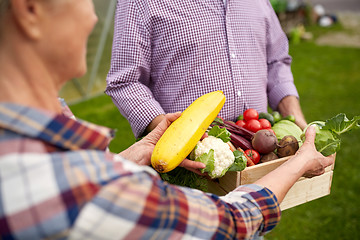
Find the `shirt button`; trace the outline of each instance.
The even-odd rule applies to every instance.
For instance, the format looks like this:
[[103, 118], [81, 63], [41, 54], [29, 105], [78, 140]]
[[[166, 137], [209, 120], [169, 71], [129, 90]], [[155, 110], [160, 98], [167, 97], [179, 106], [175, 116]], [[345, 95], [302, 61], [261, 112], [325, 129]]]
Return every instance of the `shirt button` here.
[[236, 54], [232, 53], [231, 56], [231, 58], [235, 59], [236, 58]]
[[238, 91], [237, 94], [240, 98], [241, 96], [241, 91]]

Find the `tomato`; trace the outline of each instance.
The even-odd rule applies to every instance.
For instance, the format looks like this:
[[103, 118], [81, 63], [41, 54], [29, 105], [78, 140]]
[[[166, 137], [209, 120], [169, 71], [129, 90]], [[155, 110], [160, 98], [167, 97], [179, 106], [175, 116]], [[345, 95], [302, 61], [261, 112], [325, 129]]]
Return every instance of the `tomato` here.
[[237, 120], [235, 124], [241, 127], [244, 127], [246, 123], [244, 120], [238, 120], [238, 122]]
[[254, 163], [255, 164], [259, 163], [260, 159], [260, 154], [256, 151], [251, 149], [247, 149], [246, 151], [245, 149], [245, 153]]
[[220, 116], [215, 117], [218, 118], [222, 120], [223, 121], [225, 120]]
[[248, 155], [246, 155], [245, 151], [239, 147], [236, 149], [243, 153], [244, 157], [245, 156], [247, 160], [247, 167], [252, 166], [254, 166], [255, 165], [252, 160]]
[[268, 130], [274, 134], [276, 137], [276, 135], [273, 129], [269, 128], [265, 130]]
[[244, 111], [243, 116], [244, 120], [247, 121], [251, 120], [252, 119], [258, 120], [259, 116], [259, 113], [254, 109], [248, 109]]
[[244, 127], [249, 130], [255, 133], [260, 130], [262, 129], [261, 126], [260, 122], [259, 121], [255, 119], [250, 119], [252, 120], [246, 121], [246, 123]]
[[271, 124], [270, 121], [269, 121], [266, 119], [259, 119], [258, 121], [260, 122], [262, 130], [263, 129], [267, 129], [271, 128]]

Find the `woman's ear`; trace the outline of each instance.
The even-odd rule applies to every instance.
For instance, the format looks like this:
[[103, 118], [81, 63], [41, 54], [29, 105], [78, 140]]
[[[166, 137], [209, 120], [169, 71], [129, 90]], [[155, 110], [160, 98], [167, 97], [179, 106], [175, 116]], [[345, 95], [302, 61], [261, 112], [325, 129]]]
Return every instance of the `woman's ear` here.
[[42, 35], [41, 23], [45, 10], [43, 5], [44, 5], [43, 1], [35, 0], [11, 0], [11, 8], [10, 10], [18, 28], [22, 31], [25, 36], [31, 39], [37, 39]]

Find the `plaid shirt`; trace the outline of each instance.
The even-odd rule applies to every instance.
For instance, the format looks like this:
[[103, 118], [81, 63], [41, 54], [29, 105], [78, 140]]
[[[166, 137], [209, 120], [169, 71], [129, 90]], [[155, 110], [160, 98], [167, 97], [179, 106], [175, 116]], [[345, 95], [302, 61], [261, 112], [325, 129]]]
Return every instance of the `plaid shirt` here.
[[115, 104], [130, 123], [136, 137], [140, 136], [146, 127], [157, 115], [170, 112], [182, 111], [201, 95], [216, 90], [222, 90], [227, 98], [226, 102], [220, 113], [224, 119], [234, 120], [248, 108], [254, 108], [261, 112], [267, 112], [268, 101], [271, 108], [275, 109], [282, 98], [288, 95], [298, 95], [290, 68], [291, 58], [288, 54], [288, 41], [268, 0], [214, 0], [210, 1], [198, 0], [167, 1], [161, 0], [119, 0], [116, 11], [111, 67], [107, 79], [106, 93], [111, 96]]
[[246, 185], [223, 197], [219, 197], [192, 189], [173, 186], [162, 181], [154, 170], [147, 166], [140, 166], [104, 151], [109, 140], [109, 129], [74, 120], [61, 115], [54, 115], [31, 108], [8, 103], [0, 103], [0, 239], [176, 239], [250, 239], [275, 227], [280, 218], [280, 209], [275, 196], [268, 189], [255, 185]]

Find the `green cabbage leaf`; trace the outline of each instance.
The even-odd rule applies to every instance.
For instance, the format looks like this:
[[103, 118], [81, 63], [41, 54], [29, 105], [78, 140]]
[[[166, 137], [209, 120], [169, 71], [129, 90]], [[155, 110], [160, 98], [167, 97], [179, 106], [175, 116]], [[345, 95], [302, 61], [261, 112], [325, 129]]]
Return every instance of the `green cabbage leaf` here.
[[208, 131], [208, 135], [211, 136], [213, 136], [221, 139], [225, 143], [230, 141], [231, 139], [230, 137], [231, 133], [225, 128], [221, 128], [217, 125], [213, 127]]
[[305, 138], [305, 133], [308, 126], [314, 125], [316, 129], [316, 134], [315, 143], [316, 149], [320, 152], [325, 156], [328, 156], [335, 153], [340, 150], [340, 146], [341, 142], [340, 135], [344, 133], [348, 132], [354, 129], [360, 129], [360, 116], [356, 116], [350, 121], [344, 113], [340, 113], [334, 117], [329, 119], [325, 121], [316, 121], [312, 122], [305, 128], [301, 137], [304, 142]]
[[235, 157], [234, 163], [232, 164], [228, 170], [229, 171], [241, 171], [245, 169], [247, 165], [247, 159], [244, 154], [244, 153], [238, 150], [235, 150], [233, 153]]
[[295, 137], [299, 142], [299, 146], [301, 146], [302, 142], [301, 140], [301, 136], [303, 132], [301, 128], [293, 122], [288, 120], [281, 120], [274, 124], [272, 128], [279, 142], [284, 136], [291, 135]]
[[204, 153], [198, 157], [197, 156], [196, 161], [204, 163], [207, 166], [199, 171], [201, 171], [202, 173], [209, 172], [207, 173], [212, 173], [215, 168], [214, 164], [215, 160], [214, 155], [214, 150], [212, 149], [210, 149], [208, 153]]

